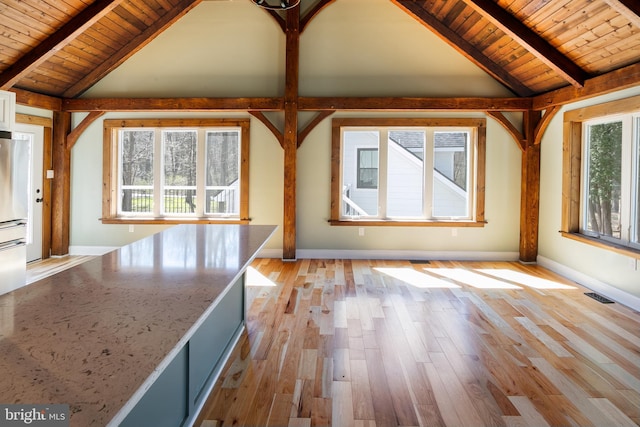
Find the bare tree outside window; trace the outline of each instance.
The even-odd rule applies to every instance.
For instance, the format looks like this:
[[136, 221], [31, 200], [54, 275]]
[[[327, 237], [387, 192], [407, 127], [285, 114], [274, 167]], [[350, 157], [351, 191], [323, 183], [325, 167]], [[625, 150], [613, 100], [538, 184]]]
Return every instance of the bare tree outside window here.
[[153, 212], [153, 147], [154, 132], [146, 130], [122, 130], [121, 135], [122, 165], [121, 169], [122, 189], [121, 210], [124, 212]]
[[164, 211], [171, 214], [180, 213], [194, 213], [195, 209], [197, 164], [196, 160], [197, 154], [197, 132], [192, 130], [165, 131], [163, 136], [164, 142], [164, 176], [165, 180], [164, 193]]

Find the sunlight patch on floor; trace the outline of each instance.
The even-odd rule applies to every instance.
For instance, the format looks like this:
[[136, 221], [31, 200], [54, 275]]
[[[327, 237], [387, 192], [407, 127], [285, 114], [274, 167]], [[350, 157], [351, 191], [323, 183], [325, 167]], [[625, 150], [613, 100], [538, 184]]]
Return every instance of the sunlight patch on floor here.
[[375, 270], [418, 288], [460, 288], [460, 286], [429, 274], [423, 273], [411, 268], [386, 268], [376, 267]]
[[514, 284], [471, 271], [461, 268], [424, 268], [427, 272], [441, 276], [443, 276], [464, 284], [481, 289], [521, 289], [523, 288]]
[[545, 279], [524, 273], [506, 269], [478, 269], [477, 271], [487, 275], [489, 275], [520, 284], [521, 285], [537, 289], [562, 289], [573, 290], [577, 289], [576, 287], [557, 282], [551, 280]]
[[249, 266], [246, 271], [245, 286], [264, 287], [273, 287], [278, 286], [274, 282], [259, 272], [253, 267]]

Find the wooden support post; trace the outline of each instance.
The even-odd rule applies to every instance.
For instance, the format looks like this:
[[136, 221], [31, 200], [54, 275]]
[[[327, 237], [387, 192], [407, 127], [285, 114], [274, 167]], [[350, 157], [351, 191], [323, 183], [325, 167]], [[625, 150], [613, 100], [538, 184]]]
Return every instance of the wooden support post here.
[[297, 169], [298, 99], [299, 69], [299, 40], [300, 10], [299, 6], [287, 11], [286, 20], [286, 62], [285, 69], [286, 73], [285, 80], [285, 116], [283, 140], [284, 156], [284, 194], [283, 243], [283, 260], [296, 260], [296, 185]]
[[537, 258], [538, 247], [539, 208], [540, 186], [540, 144], [535, 144], [536, 138], [536, 128], [541, 119], [541, 112], [537, 111], [529, 111], [524, 113], [524, 135], [525, 139], [523, 144], [521, 182], [521, 204], [519, 258], [521, 262], [535, 262]]
[[70, 132], [71, 128], [71, 114], [64, 112], [54, 112], [53, 121], [53, 137], [52, 162], [54, 173], [53, 183], [51, 193], [51, 204], [52, 208], [51, 215], [51, 255], [66, 255], [69, 253], [70, 211], [70, 186], [71, 164], [71, 151], [67, 147], [67, 136]]

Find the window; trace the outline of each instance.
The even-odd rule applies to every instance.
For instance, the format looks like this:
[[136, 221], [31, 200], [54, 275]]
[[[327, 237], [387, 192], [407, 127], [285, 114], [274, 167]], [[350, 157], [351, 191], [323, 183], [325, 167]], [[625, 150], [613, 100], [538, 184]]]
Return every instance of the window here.
[[485, 119], [334, 119], [332, 175], [332, 224], [342, 225], [354, 222], [387, 225], [408, 225], [436, 223], [464, 223], [481, 225], [484, 221], [484, 179]]
[[358, 179], [357, 188], [367, 188], [376, 189], [378, 186], [378, 148], [358, 148]]
[[581, 232], [587, 235], [597, 237], [620, 244], [633, 246], [639, 244], [638, 235], [637, 202], [638, 198], [637, 177], [637, 165], [638, 141], [638, 125], [640, 117], [631, 115], [610, 119], [585, 122], [583, 131], [584, 137], [583, 145], [584, 171], [584, 192], [581, 199]]
[[248, 216], [248, 141], [249, 119], [201, 120], [191, 120], [105, 120], [105, 190], [103, 208], [103, 221], [109, 222], [128, 221], [167, 222], [183, 220], [211, 222], [216, 221], [246, 221]]
[[566, 133], [564, 143], [563, 221], [562, 230], [567, 237], [579, 238], [583, 236], [585, 241], [615, 250], [622, 251], [640, 249], [640, 97], [636, 97], [565, 113]]

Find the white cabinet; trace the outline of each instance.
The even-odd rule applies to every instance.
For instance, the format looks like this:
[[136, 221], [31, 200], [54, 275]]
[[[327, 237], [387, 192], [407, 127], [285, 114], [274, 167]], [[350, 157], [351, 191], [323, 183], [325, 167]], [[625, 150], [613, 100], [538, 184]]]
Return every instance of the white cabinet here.
[[15, 93], [7, 91], [0, 91], [0, 131], [12, 131], [15, 121], [15, 108], [16, 100]]

